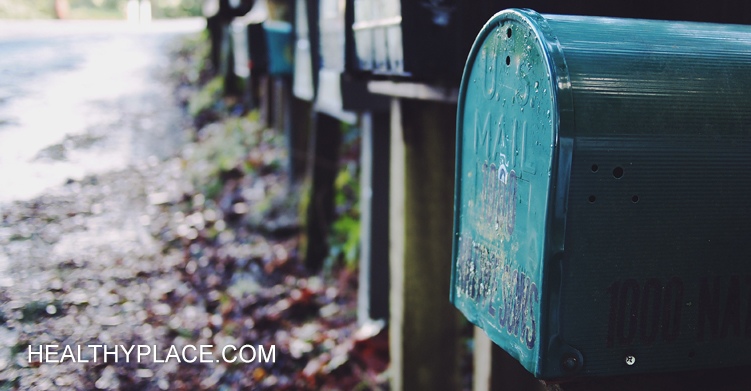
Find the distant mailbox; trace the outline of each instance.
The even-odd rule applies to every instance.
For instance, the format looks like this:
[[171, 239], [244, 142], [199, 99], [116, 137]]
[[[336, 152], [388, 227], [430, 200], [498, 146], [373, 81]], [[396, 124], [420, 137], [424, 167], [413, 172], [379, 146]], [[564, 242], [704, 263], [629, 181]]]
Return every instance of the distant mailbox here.
[[[462, 29], [461, 11], [475, 5], [466, 5], [456, 1], [435, 1], [425, 2], [390, 0], [355, 0], [354, 22], [353, 27], [355, 38], [359, 69], [389, 75], [424, 77], [459, 76], [471, 38], [465, 34], [469, 29]], [[476, 32], [480, 25], [469, 28]], [[462, 42], [467, 49], [461, 51]]]
[[266, 39], [262, 24], [268, 17], [267, 2], [262, 0], [255, 2], [248, 0], [237, 0], [229, 3], [238, 11], [241, 7], [247, 8], [251, 5], [255, 5], [244, 15], [236, 18], [231, 22], [232, 38], [232, 46], [234, 57], [234, 73], [241, 78], [249, 78], [251, 73], [266, 73], [268, 65], [268, 53]]
[[751, 26], [549, 15], [541, 15], [529, 10], [506, 10], [495, 15], [480, 31], [466, 64], [458, 102], [455, 225], [451, 301], [470, 319], [539, 379], [612, 375], [751, 365], [751, 128]]
[[[470, 1], [446, 0], [412, 1], [394, 0], [354, 0], [353, 28], [355, 36], [357, 59], [356, 65], [359, 69], [377, 74], [405, 77], [422, 80], [442, 79], [450, 84], [460, 78], [466, 57], [477, 32], [494, 12], [509, 5], [509, 0], [474, 0]], [[655, 6], [654, 1], [646, 0], [613, 0], [609, 1], [593, 0], [561, 1], [549, 0], [525, 0], [523, 5], [548, 13], [556, 13], [658, 19], [705, 21], [728, 23], [751, 23], [751, 15], [748, 11], [748, 2], [744, 0], [725, 0], [720, 7], [710, 2], [695, 2], [690, 6]]]
[[293, 71], [293, 47], [294, 41], [292, 24], [284, 21], [272, 20], [263, 21], [263, 28], [266, 38], [268, 51], [269, 73], [276, 76], [287, 75], [291, 75]]
[[[477, 0], [469, 1], [447, 0], [415, 1], [389, 0], [354, 0], [353, 30], [355, 39], [357, 60], [356, 67], [363, 71], [369, 71], [376, 74], [434, 80], [441, 79], [450, 83], [457, 82], [461, 75], [466, 56], [477, 33], [487, 18], [508, 2], [503, 0]], [[557, 3], [549, 0], [535, 0], [543, 4]], [[568, 5], [566, 9], [570, 10], [572, 6]]]
[[385, 96], [371, 94], [367, 88], [367, 81], [352, 76], [356, 73], [355, 60], [355, 48], [352, 27], [354, 8], [353, 0], [322, 0], [319, 4], [318, 23], [320, 43], [320, 68], [318, 72], [318, 87], [315, 105], [317, 110], [335, 117], [344, 122], [353, 123], [357, 120], [355, 112], [362, 111], [384, 110], [388, 108], [389, 102]]

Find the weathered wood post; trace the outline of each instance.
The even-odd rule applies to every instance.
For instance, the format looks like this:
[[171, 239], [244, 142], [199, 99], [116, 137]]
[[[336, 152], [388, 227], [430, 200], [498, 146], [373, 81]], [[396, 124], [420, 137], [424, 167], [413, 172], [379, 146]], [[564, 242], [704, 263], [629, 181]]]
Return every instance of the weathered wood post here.
[[363, 157], [364, 170], [362, 204], [363, 219], [361, 226], [362, 259], [360, 282], [362, 295], [358, 311], [360, 323], [372, 317], [387, 318], [387, 267], [382, 266], [386, 259], [387, 221], [385, 209], [388, 177], [384, 162], [388, 155], [384, 108], [388, 100], [369, 93], [364, 81], [351, 78], [348, 73], [353, 71], [353, 43], [352, 30], [353, 2], [324, 2], [296, 0], [298, 34], [296, 52], [298, 61], [295, 68], [296, 95], [313, 100], [314, 120], [312, 140], [314, 145], [311, 202], [309, 210], [307, 259], [308, 267], [314, 270], [318, 269], [329, 252], [328, 233], [333, 217], [333, 183], [337, 168], [334, 160], [341, 142], [340, 126], [344, 124], [359, 126], [367, 134], [362, 146], [365, 153]]
[[483, 330], [474, 326], [474, 349], [473, 360], [474, 364], [473, 381], [473, 391], [504, 391], [508, 390], [521, 391], [561, 391], [553, 386], [547, 386], [542, 382], [538, 380], [516, 360], [491, 340]]
[[362, 323], [370, 319], [389, 319], [389, 266], [388, 262], [389, 240], [388, 232], [389, 216], [389, 174], [390, 120], [388, 112], [364, 112], [361, 117], [361, 194], [360, 198], [361, 222], [361, 248], [358, 295], [358, 321]]
[[[313, 111], [313, 104], [316, 95], [317, 67], [313, 65], [318, 58], [317, 52], [318, 48], [317, 22], [311, 25], [310, 5], [304, 0], [295, 0], [293, 11], [295, 41], [294, 48], [294, 65], [292, 85], [291, 116], [291, 125], [293, 136], [289, 141], [290, 167], [291, 182], [300, 182], [307, 174], [307, 169], [309, 161], [310, 144], [314, 130]], [[313, 16], [318, 16], [316, 11]], [[311, 37], [312, 31], [315, 35]]]
[[305, 178], [307, 167], [309, 160], [308, 155], [310, 151], [309, 145], [311, 136], [311, 129], [313, 125], [312, 110], [312, 103], [292, 97], [290, 100], [290, 119], [288, 145], [290, 172], [290, 182], [296, 184], [300, 183]]
[[310, 176], [312, 184], [310, 192], [311, 197], [307, 213], [307, 244], [306, 257], [307, 267], [312, 270], [318, 270], [322, 267], [323, 262], [329, 251], [328, 240], [328, 233], [334, 217], [334, 204], [333, 199], [334, 183], [338, 170], [339, 151], [342, 140], [339, 120], [324, 113], [316, 112], [313, 116], [314, 130], [311, 136], [310, 171]]
[[460, 364], [462, 347], [459, 340], [460, 315], [448, 300], [450, 277], [451, 232], [453, 221], [453, 183], [454, 165], [455, 114], [456, 106], [450, 103], [401, 99], [392, 100], [391, 140], [390, 255], [391, 277], [391, 298], [390, 343], [392, 366], [392, 389], [397, 390], [455, 390], [460, 388]]

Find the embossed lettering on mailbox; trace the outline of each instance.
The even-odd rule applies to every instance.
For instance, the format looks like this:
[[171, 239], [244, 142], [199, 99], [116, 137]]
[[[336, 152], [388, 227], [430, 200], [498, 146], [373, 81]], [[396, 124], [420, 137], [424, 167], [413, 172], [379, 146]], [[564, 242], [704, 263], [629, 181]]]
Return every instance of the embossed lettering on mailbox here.
[[522, 24], [510, 22], [496, 27], [483, 43], [477, 59], [470, 69], [472, 82], [466, 86], [466, 101], [460, 126], [459, 144], [460, 166], [458, 188], [459, 195], [454, 280], [455, 303], [469, 319], [484, 328], [495, 342], [505, 341], [522, 362], [532, 366], [538, 353], [541, 266], [553, 144], [553, 134], [550, 113], [552, 107], [551, 88], [539, 44]]

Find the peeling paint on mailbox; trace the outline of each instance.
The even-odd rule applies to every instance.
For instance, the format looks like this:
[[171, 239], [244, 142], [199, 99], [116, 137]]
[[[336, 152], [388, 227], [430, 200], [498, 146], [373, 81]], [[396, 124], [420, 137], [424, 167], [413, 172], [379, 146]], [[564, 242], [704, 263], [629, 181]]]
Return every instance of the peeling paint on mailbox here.
[[531, 32], [530, 26], [515, 20], [504, 20], [489, 28], [473, 53], [477, 56], [466, 67], [459, 127], [459, 172], [456, 235], [456, 258], [454, 274], [454, 302], [472, 322], [478, 324], [498, 343], [508, 350], [530, 370], [534, 372], [539, 351], [539, 321], [543, 257], [555, 133], [553, 127], [553, 87], [541, 42]]
[[538, 378], [559, 379], [580, 376], [605, 376], [751, 365], [751, 180], [751, 26], [535, 14], [533, 10], [501, 10], [488, 22], [477, 37], [466, 64], [458, 100], [455, 206], [451, 299], [457, 309]]

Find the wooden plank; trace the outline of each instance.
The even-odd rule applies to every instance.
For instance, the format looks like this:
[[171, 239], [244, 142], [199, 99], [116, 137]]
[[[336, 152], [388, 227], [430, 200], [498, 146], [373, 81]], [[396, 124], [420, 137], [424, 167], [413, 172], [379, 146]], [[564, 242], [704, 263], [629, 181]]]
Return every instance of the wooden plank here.
[[272, 123], [272, 99], [271, 76], [264, 74], [258, 78], [259, 82], [258, 90], [259, 98], [259, 104], [258, 108], [260, 113], [259, 122], [264, 126], [270, 126]]
[[298, 183], [305, 175], [306, 165], [308, 161], [308, 142], [312, 128], [312, 104], [308, 102], [294, 98], [290, 79], [286, 77], [274, 77], [273, 82], [273, 117], [273, 127], [279, 132], [285, 135], [286, 146], [289, 154], [287, 165], [291, 183]]
[[290, 179], [291, 183], [299, 183], [304, 179], [309, 158], [310, 145], [310, 140], [313, 124], [312, 103], [292, 97], [290, 101], [291, 112], [290, 117], [290, 133], [288, 141], [290, 158]]
[[455, 129], [456, 106], [443, 103], [411, 100], [395, 101], [392, 107], [391, 194], [391, 304], [391, 321], [390, 325], [393, 390], [460, 390], [460, 364], [464, 353], [460, 338], [461, 323], [460, 314], [449, 301], [450, 271], [452, 245]]
[[358, 323], [363, 324], [373, 319], [388, 319], [389, 291], [388, 235], [389, 187], [389, 113], [364, 112], [361, 117], [361, 127], [362, 131], [361, 144], [360, 210], [361, 238], [358, 298]]
[[547, 386], [542, 382], [536, 379], [515, 359], [497, 345], [493, 343], [483, 330], [474, 326], [474, 362], [473, 391], [505, 391], [509, 390], [520, 391], [554, 391], [557, 386], [553, 385]]
[[445, 87], [419, 83], [409, 82], [377, 81], [370, 81], [368, 84], [368, 90], [372, 93], [377, 94], [388, 95], [394, 97], [422, 100], [436, 101], [440, 102], [453, 103], [457, 102], [458, 98], [459, 89], [455, 87]]
[[306, 265], [310, 270], [320, 270], [329, 251], [328, 240], [328, 233], [334, 218], [334, 203], [333, 199], [334, 183], [338, 170], [339, 151], [342, 141], [339, 120], [322, 113], [315, 113], [313, 117], [314, 127], [311, 138], [311, 144], [312, 148], [310, 165], [312, 182], [308, 209], [306, 230], [307, 234]]
[[483, 330], [476, 326], [473, 328], [474, 336], [473, 367], [473, 391], [491, 391], [492, 365], [492, 348], [494, 344]]
[[390, 353], [392, 378], [391, 383], [392, 391], [404, 391], [404, 352], [403, 345], [404, 341], [403, 330], [405, 308], [404, 303], [404, 283], [405, 221], [404, 213], [405, 199], [405, 147], [402, 126], [401, 104], [399, 99], [392, 99], [390, 114], [390, 167], [389, 248], [390, 276], [391, 285], [390, 290], [390, 312], [389, 335]]
[[271, 87], [273, 91], [271, 95], [272, 99], [272, 117], [272, 127], [277, 131], [287, 136], [289, 131], [291, 113], [289, 106], [290, 95], [288, 90], [289, 86], [289, 82], [283, 77], [274, 76], [276, 77], [272, 77], [272, 83]]

